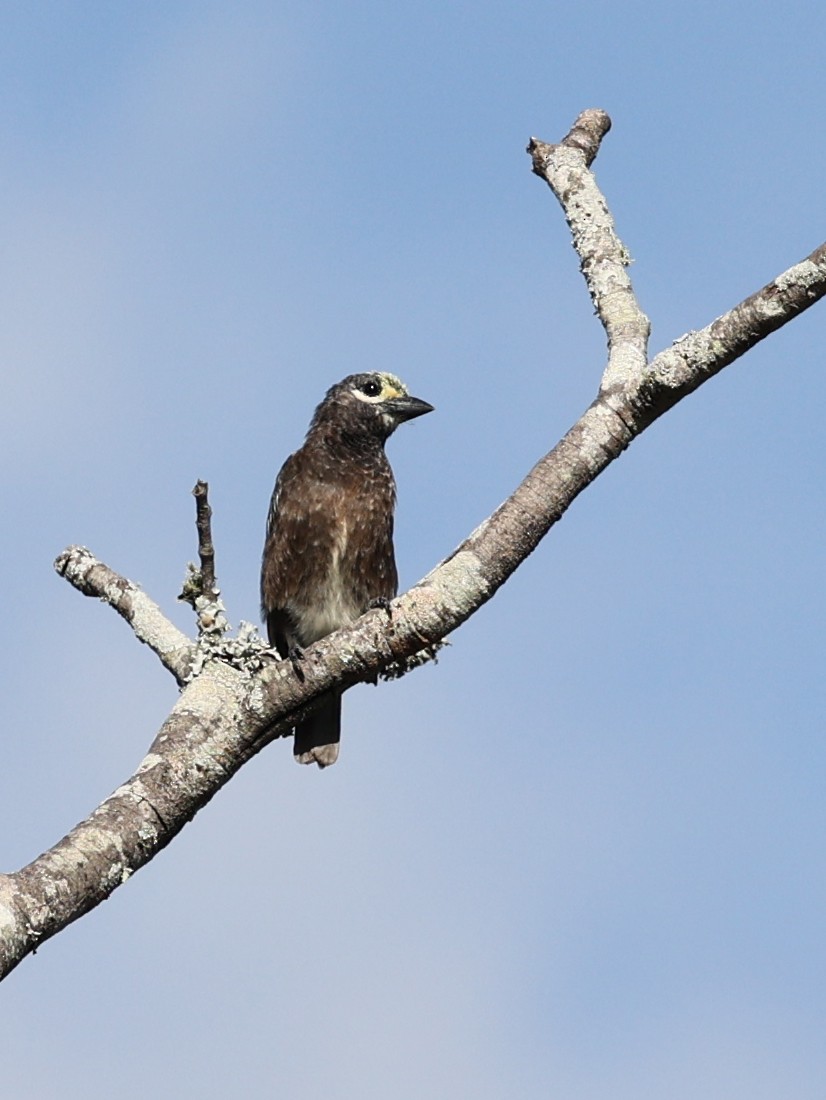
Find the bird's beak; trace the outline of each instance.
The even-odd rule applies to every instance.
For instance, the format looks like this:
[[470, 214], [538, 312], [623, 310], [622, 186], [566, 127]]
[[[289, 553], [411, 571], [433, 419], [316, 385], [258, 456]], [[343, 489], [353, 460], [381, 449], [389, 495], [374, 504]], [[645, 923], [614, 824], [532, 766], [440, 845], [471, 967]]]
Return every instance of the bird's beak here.
[[393, 416], [399, 423], [410, 420], [435, 410], [433, 406], [423, 400], [407, 395], [387, 401], [384, 408], [391, 412]]

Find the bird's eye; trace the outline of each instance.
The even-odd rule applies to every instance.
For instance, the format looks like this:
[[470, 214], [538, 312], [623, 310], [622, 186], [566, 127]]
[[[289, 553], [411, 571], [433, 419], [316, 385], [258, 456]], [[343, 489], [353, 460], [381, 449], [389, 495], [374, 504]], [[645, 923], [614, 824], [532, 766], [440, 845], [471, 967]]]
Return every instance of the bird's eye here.
[[361, 389], [364, 394], [369, 397], [375, 397], [380, 395], [382, 387], [376, 380], [369, 380], [362, 385]]

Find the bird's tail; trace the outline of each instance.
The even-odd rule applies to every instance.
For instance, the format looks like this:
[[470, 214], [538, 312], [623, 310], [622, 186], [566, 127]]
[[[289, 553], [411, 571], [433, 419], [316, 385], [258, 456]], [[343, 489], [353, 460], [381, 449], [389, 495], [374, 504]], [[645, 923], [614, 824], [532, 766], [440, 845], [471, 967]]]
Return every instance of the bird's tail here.
[[324, 696], [318, 708], [305, 720], [295, 727], [294, 754], [296, 761], [303, 764], [315, 763], [322, 768], [334, 764], [338, 758], [340, 735], [341, 693], [335, 692]]

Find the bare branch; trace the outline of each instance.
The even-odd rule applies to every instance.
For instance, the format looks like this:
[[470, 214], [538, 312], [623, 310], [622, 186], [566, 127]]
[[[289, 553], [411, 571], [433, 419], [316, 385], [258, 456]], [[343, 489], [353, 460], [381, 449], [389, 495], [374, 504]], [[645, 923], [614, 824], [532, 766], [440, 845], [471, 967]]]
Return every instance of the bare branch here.
[[212, 539], [211, 522], [212, 511], [208, 499], [208, 483], [199, 479], [191, 492], [196, 501], [196, 524], [200, 569], [189, 563], [183, 587], [178, 599], [189, 604], [196, 611], [200, 641], [209, 639], [211, 643], [219, 642], [222, 637], [230, 628], [216, 581], [214, 547]]
[[[18, 873], [0, 877], [0, 977], [51, 935], [107, 897], [124, 879], [151, 859], [252, 755], [292, 726], [323, 691], [374, 678], [389, 667], [404, 669], [412, 656], [435, 645], [489, 600], [576, 498], [647, 426], [685, 395], [826, 294], [826, 245], [703, 329], [686, 335], [647, 364], [648, 322], [638, 305], [625, 269], [629, 260], [589, 167], [611, 122], [603, 111], [584, 111], [560, 146], [531, 141], [534, 169], [550, 184], [565, 210], [589, 290], [608, 337], [609, 361], [596, 399], [553, 450], [538, 462], [513, 494], [439, 566], [385, 611], [370, 611], [351, 627], [328, 636], [305, 651], [299, 679], [289, 661], [278, 662], [249, 627], [233, 642], [203, 633], [197, 650], [137, 588], [99, 562], [84, 548], [69, 548], [55, 565], [82, 593], [100, 596], [116, 608], [179, 679], [194, 675], [135, 775], [57, 845]], [[201, 577], [210, 572], [203, 555], [212, 538], [201, 540]], [[218, 605], [213, 572], [210, 583]]]
[[102, 901], [167, 844], [248, 757], [241, 729], [233, 721], [232, 715], [244, 683], [243, 674], [220, 662], [214, 662], [186, 688], [135, 774], [57, 844], [14, 875], [0, 875], [0, 976], [8, 972], [30, 951]]
[[54, 569], [85, 595], [99, 598], [115, 609], [131, 627], [138, 639], [152, 650], [181, 685], [187, 678], [195, 652], [195, 644], [165, 617], [158, 606], [136, 585], [96, 559], [86, 547], [72, 546], [63, 551], [54, 562]]
[[192, 491], [196, 501], [196, 526], [198, 534], [198, 544], [203, 593], [207, 597], [217, 598], [215, 570], [214, 544], [212, 539], [211, 524], [212, 511], [208, 499], [208, 483], [199, 479]]
[[641, 390], [647, 400], [657, 399], [661, 413], [712, 377], [766, 337], [787, 323], [826, 295], [826, 242], [801, 262], [793, 266], [702, 330], [688, 333], [654, 358], [641, 381]]
[[591, 297], [608, 339], [609, 360], [600, 385], [604, 391], [627, 385], [646, 365], [650, 322], [639, 306], [627, 270], [632, 259], [619, 237], [606, 202], [589, 167], [612, 123], [607, 114], [599, 110], [587, 110], [580, 115], [569, 134], [559, 145], [549, 145], [532, 138], [528, 146], [534, 172], [548, 183], [561, 205], [572, 234], [573, 245], [581, 259], [581, 268]]

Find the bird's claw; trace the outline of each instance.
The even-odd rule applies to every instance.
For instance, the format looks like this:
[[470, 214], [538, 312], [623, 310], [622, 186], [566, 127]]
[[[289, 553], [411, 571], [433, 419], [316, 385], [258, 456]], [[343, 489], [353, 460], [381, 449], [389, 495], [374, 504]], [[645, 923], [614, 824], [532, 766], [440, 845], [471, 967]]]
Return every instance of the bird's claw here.
[[304, 657], [304, 652], [298, 645], [292, 645], [288, 652], [288, 658], [298, 679], [303, 682], [305, 678], [301, 664]]
[[392, 618], [391, 600], [387, 597], [381, 596], [372, 599], [368, 605], [368, 610], [384, 610], [387, 614], [388, 618]]

